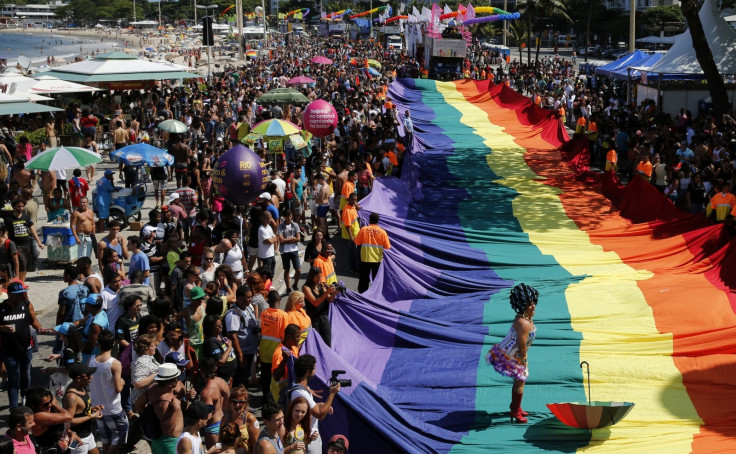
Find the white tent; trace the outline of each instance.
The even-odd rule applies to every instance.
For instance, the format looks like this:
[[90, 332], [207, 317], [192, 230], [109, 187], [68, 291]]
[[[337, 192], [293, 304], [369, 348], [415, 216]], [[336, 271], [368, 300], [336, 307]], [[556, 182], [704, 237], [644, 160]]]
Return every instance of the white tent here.
[[30, 102], [30, 98], [26, 97], [20, 97], [2, 93], [0, 93], [0, 115], [4, 115], [23, 114], [43, 112], [59, 111], [63, 111], [63, 109], [36, 103]]
[[[705, 0], [700, 10], [699, 15], [707, 40], [720, 74], [725, 75], [731, 75], [736, 74], [736, 32], [719, 14], [716, 6], [712, 0]], [[661, 60], [647, 70], [651, 73], [675, 76], [680, 75], [702, 75], [703, 71], [697, 60], [689, 29], [675, 40], [674, 44]]]
[[4, 73], [0, 78], [0, 90], [4, 93], [11, 95], [27, 98], [31, 101], [50, 101], [54, 99], [30, 92], [30, 88], [38, 81], [30, 77], [27, 77], [18, 73]]
[[49, 76], [39, 76], [29, 92], [34, 93], [72, 93], [87, 92], [102, 91], [102, 89], [72, 82], [63, 80]]

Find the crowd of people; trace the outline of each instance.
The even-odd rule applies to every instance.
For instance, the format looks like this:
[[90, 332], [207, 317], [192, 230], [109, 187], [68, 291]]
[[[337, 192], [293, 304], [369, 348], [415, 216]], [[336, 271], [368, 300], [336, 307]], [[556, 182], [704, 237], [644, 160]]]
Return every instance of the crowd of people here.
[[[7, 154], [9, 184], [0, 183], [0, 197], [12, 206], [0, 231], [6, 247], [0, 247], [0, 330], [11, 412], [8, 433], [17, 452], [95, 452], [99, 441], [105, 454], [128, 451], [144, 436], [155, 453], [200, 452], [201, 433], [207, 452], [323, 452], [318, 423], [329, 415], [341, 384], [329, 382], [325, 395], [311, 389], [318, 359], [298, 349], [314, 330], [328, 346], [332, 341], [328, 311], [345, 287], [336, 274], [332, 237], [339, 235], [345, 246], [349, 271], [359, 275], [358, 292], [368, 291], [391, 244], [376, 212], [364, 224], [357, 212], [379, 176], [398, 174], [411, 145], [414, 128], [410, 109], [399, 111], [388, 95], [388, 85], [394, 77], [417, 77], [425, 72], [418, 61], [367, 42], [291, 37], [286, 44], [244, 66], [227, 68], [209, 80], [151, 89], [89, 95], [81, 105], [71, 104], [63, 115], [34, 120], [46, 130], [46, 147], [58, 145], [58, 132], [70, 126], [77, 144], [97, 152], [105, 139], [115, 149], [145, 141], [166, 148], [175, 160], [173, 167], [151, 167], [146, 175], [127, 165], [105, 170], [95, 182], [95, 168], [75, 169], [70, 180], [64, 171], [32, 173], [24, 165], [34, 151], [25, 142], [0, 144], [0, 158]], [[466, 76], [503, 82], [554, 113], [589, 139], [596, 164], [607, 160], [623, 174], [642, 173], [677, 206], [693, 212], [703, 211], [714, 191], [727, 201], [712, 206], [719, 219], [730, 199], [736, 124], [729, 116], [718, 119], [701, 112], [695, 117], [685, 110], [674, 119], [652, 110], [650, 104], [632, 107], [618, 101], [612, 90], [592, 77], [578, 76], [572, 64], [555, 56], [527, 66], [472, 44], [465, 66]], [[213, 189], [212, 168], [221, 154], [247, 137], [252, 126], [263, 119], [280, 118], [302, 125], [302, 108], [295, 105], [258, 105], [257, 97], [301, 74], [316, 80], [299, 88], [310, 100], [325, 99], [335, 107], [340, 118], [334, 133], [298, 149], [288, 142], [282, 152], [270, 154], [266, 143], [256, 141], [252, 147], [270, 165], [270, 181], [251, 207], [234, 206]], [[40, 184], [48, 219], [68, 216], [80, 257], [65, 269], [54, 330], [43, 329], [27, 296], [26, 273], [35, 269], [41, 242], [36, 231], [39, 203], [33, 197], [34, 184]], [[141, 230], [124, 239], [119, 222], [106, 222], [116, 181], [130, 188], [150, 177], [155, 204]], [[31, 387], [32, 328], [36, 333], [56, 335], [48, 387]], [[516, 376], [511, 416], [525, 422], [520, 404], [524, 377]], [[179, 119], [189, 128], [186, 134], [165, 133], [157, 125], [166, 119]], [[249, 389], [263, 392], [260, 423], [249, 408]], [[327, 452], [346, 452], [349, 440], [341, 434], [330, 439]], [[521, 318], [531, 323], [533, 297], [515, 307]], [[364, 64], [366, 57], [382, 63], [380, 76], [371, 76]], [[274, 282], [278, 257], [283, 267], [284, 294]], [[314, 64], [310, 58], [319, 55], [334, 59], [334, 65]], [[309, 267], [302, 281], [301, 246]], [[654, 164], [641, 166], [650, 155]]]

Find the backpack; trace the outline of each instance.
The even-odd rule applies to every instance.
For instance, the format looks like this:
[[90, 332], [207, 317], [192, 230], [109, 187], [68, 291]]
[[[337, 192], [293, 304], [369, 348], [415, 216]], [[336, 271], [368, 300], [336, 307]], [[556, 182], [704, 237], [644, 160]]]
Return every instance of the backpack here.
[[293, 392], [300, 389], [308, 392], [308, 389], [299, 383], [289, 382], [287, 385], [280, 389], [278, 403], [281, 408], [287, 408], [292, 398], [291, 396]]
[[143, 433], [143, 438], [150, 442], [162, 436], [163, 432], [162, 431], [160, 422], [158, 417], [155, 413], [152, 403], [149, 403], [141, 414], [139, 419], [141, 428]]
[[122, 370], [122, 376], [130, 376], [131, 372], [133, 343], [131, 341], [128, 346], [121, 352], [118, 358], [121, 364]]

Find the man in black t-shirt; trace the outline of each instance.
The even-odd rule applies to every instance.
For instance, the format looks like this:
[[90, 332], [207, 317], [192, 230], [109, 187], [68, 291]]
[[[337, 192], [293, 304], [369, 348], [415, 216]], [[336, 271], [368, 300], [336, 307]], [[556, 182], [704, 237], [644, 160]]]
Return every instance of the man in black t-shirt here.
[[0, 355], [5, 365], [7, 372], [9, 401], [11, 410], [17, 407], [19, 402], [18, 393], [22, 394], [30, 385], [32, 351], [30, 326], [41, 332], [46, 332], [37, 319], [33, 306], [27, 299], [27, 288], [20, 282], [15, 281], [10, 283], [7, 289], [8, 299], [0, 304], [0, 338], [2, 342], [2, 348]]
[[11, 276], [16, 277], [19, 273], [19, 260], [17, 248], [14, 242], [8, 238], [7, 229], [4, 223], [0, 223], [0, 264], [8, 264], [11, 271]]
[[9, 237], [15, 244], [19, 253], [19, 271], [18, 278], [24, 282], [28, 268], [36, 268], [29, 263], [32, 256], [31, 238], [35, 239], [41, 249], [44, 248], [36, 232], [32, 227], [33, 223], [29, 217], [22, 212], [25, 207], [25, 202], [20, 198], [13, 200], [13, 213], [5, 218], [4, 223], [7, 229]]

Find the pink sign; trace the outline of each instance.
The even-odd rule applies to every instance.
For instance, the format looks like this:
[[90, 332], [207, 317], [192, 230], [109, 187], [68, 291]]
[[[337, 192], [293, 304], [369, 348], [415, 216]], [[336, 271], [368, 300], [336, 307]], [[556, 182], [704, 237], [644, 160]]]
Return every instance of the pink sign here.
[[320, 138], [325, 137], [333, 132], [337, 125], [338, 117], [336, 110], [331, 104], [323, 100], [315, 100], [307, 106], [304, 112], [303, 117], [304, 128], [315, 136]]

